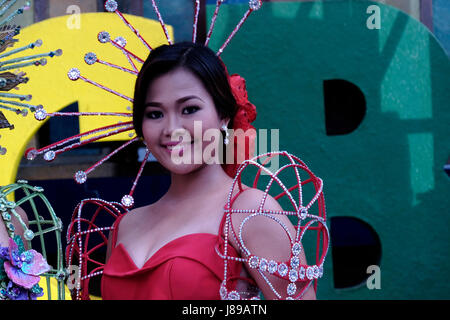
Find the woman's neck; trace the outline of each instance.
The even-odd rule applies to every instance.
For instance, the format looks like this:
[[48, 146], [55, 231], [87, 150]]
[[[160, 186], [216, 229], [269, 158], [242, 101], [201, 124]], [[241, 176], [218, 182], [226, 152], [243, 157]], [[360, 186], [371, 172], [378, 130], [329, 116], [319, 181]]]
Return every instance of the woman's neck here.
[[174, 199], [178, 202], [185, 200], [190, 200], [201, 197], [205, 198], [206, 195], [216, 192], [221, 192], [225, 189], [229, 190], [233, 180], [225, 173], [220, 164], [216, 164], [208, 165], [208, 164], [188, 174], [171, 174], [171, 184], [168, 191], [163, 198], [170, 199]]

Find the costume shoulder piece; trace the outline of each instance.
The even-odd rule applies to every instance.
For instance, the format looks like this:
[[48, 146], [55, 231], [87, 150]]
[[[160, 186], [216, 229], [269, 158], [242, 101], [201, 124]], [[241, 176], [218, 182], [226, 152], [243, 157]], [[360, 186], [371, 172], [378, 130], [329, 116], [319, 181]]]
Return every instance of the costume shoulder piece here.
[[[329, 247], [329, 233], [326, 223], [326, 211], [323, 190], [323, 181], [312, 172], [304, 162], [297, 157], [285, 151], [276, 151], [256, 156], [249, 160], [244, 161], [239, 167], [229, 194], [225, 212], [226, 216], [225, 233], [225, 245], [222, 251], [217, 249], [218, 254], [224, 259], [224, 273], [223, 282], [220, 289], [220, 295], [222, 299], [242, 299], [248, 296], [246, 292], [229, 291], [227, 263], [231, 260], [238, 260], [257, 271], [266, 282], [278, 299], [300, 299], [312, 284], [317, 290], [317, 280], [322, 277], [325, 258]], [[280, 228], [286, 232], [290, 241], [290, 256], [283, 261], [277, 261], [271, 257], [260, 256], [251, 251], [247, 246], [244, 240], [245, 229], [256, 217], [264, 217], [279, 224]], [[238, 197], [243, 195], [242, 175], [245, 171], [245, 176], [255, 176], [252, 187], [262, 190], [259, 206], [252, 209], [244, 209], [235, 207], [234, 202]], [[233, 237], [243, 255], [240, 259], [228, 254], [230, 245], [229, 237]], [[283, 279], [286, 285], [284, 291], [276, 290], [269, 279], [270, 275]], [[283, 210], [272, 210], [266, 208], [266, 201], [269, 194], [278, 201]], [[295, 226], [295, 234], [289, 233], [288, 228], [279, 216], [288, 216]], [[301, 257], [309, 254], [306, 250], [316, 254], [313, 264], [302, 264]], [[243, 215], [242, 221], [237, 229], [233, 228], [232, 218], [239, 215]], [[307, 231], [316, 231], [315, 241], [310, 241], [305, 245]], [[274, 160], [278, 166], [272, 169]], [[266, 238], [271, 236], [266, 234], [259, 235]], [[249, 299], [259, 299], [259, 296], [254, 296]], [[233, 191], [237, 191], [236, 195], [232, 199]], [[271, 169], [266, 165], [271, 162]], [[287, 211], [286, 205], [290, 207]]]

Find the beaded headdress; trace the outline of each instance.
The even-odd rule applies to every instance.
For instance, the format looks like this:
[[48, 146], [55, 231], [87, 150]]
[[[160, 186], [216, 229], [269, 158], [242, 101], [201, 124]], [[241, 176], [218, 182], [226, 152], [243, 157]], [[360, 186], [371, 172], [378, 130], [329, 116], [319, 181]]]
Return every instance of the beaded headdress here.
[[[25, 153], [27, 159], [32, 160], [41, 154], [46, 161], [53, 161], [57, 155], [62, 153], [98, 140], [126, 132], [132, 137], [134, 128], [132, 121], [121, 121], [125, 118], [132, 118], [132, 113], [123, 112], [123, 113], [103, 111], [95, 112], [61, 112], [47, 113], [43, 107], [35, 112], [35, 118], [40, 121], [53, 117], [116, 116], [119, 120], [114, 124], [87, 131], [59, 141], [39, 149], [33, 148], [28, 149]], [[91, 52], [85, 53], [84, 62], [89, 65], [99, 63], [137, 76], [139, 71], [138, 65], [144, 63], [144, 59], [139, 57], [126, 47], [127, 42], [124, 37], [119, 36], [113, 40], [107, 31], [100, 31], [97, 36], [99, 42], [104, 44], [108, 43], [122, 52], [126, 57], [130, 65], [129, 67], [124, 67], [99, 59], [95, 53]], [[256, 118], [256, 109], [247, 99], [245, 88], [245, 81], [237, 75], [229, 76], [229, 82], [238, 104], [238, 108], [245, 109], [243, 113], [238, 111], [235, 124], [244, 129], [254, 128], [249, 124]], [[133, 143], [139, 141], [138, 137], [129, 140], [106, 156], [95, 163], [87, 169], [78, 171], [74, 174], [74, 178], [77, 183], [82, 184], [86, 182], [88, 174], [121, 150]], [[116, 14], [119, 18], [137, 37], [150, 52], [153, 48], [118, 9], [118, 3], [114, 0], [107, 0], [104, 5], [106, 11]], [[71, 81], [81, 80], [122, 98], [133, 103], [133, 99], [115, 90], [83, 76], [78, 68], [71, 68], [67, 75]], [[252, 0], [248, 1], [249, 8], [217, 52], [217, 57], [221, 54], [251, 13], [260, 8], [262, 4], [261, 0]], [[129, 194], [123, 196], [121, 202], [127, 209], [134, 205], [133, 192], [150, 154], [148, 149]], [[216, 6], [204, 44], [208, 46], [220, 8], [224, 0], [217, 0]], [[155, 0], [151, 0], [152, 4], [168, 43], [173, 43]], [[196, 0], [192, 37], [192, 42], [197, 42], [197, 30], [200, 8], [200, 0]], [[234, 164], [231, 170], [224, 168], [230, 176], [234, 176], [237, 168]], [[248, 149], [245, 151], [247, 160], [252, 153]]]
[[[42, 40], [39, 39], [24, 46], [14, 49], [9, 49], [19, 41], [15, 38], [20, 32], [21, 27], [10, 23], [14, 18], [30, 8], [30, 3], [26, 2], [23, 6], [8, 15], [7, 14], [10, 8], [16, 4], [17, 0], [4, 0], [0, 2], [0, 18], [7, 16], [0, 22], [0, 129], [10, 128], [10, 130], [14, 129], [14, 124], [6, 117], [13, 113], [17, 115], [27, 116], [29, 112], [34, 112], [44, 107], [41, 105], [33, 105], [22, 101], [30, 101], [33, 97], [29, 94], [21, 94], [11, 93], [11, 91], [19, 89], [19, 84], [26, 83], [30, 80], [21, 69], [30, 66], [44, 66], [47, 62], [46, 57], [60, 56], [63, 53], [61, 49], [49, 52], [11, 58], [10, 57], [30, 49], [42, 46]], [[0, 146], [0, 156], [6, 153], [6, 148]]]

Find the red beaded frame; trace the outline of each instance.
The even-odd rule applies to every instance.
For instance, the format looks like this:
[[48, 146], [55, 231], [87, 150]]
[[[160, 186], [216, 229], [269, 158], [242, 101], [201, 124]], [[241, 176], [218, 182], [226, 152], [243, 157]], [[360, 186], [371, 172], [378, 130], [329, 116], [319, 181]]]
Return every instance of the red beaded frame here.
[[[223, 253], [216, 249], [224, 261], [224, 281], [221, 285], [221, 299], [241, 299], [240, 294], [235, 290], [228, 292], [227, 279], [228, 270], [227, 266], [228, 260], [239, 260], [251, 267], [250, 262], [253, 258], [253, 264], [268, 282], [265, 271], [282, 279], [290, 280], [290, 271], [294, 269], [291, 283], [302, 282], [307, 282], [297, 294], [297, 288], [294, 294], [288, 294], [288, 299], [300, 299], [314, 280], [314, 288], [317, 292], [317, 279], [323, 275], [323, 264], [329, 248], [329, 233], [326, 223], [326, 210], [323, 189], [323, 181], [315, 175], [301, 159], [284, 151], [277, 151], [259, 155], [249, 160], [244, 161], [239, 168], [230, 191], [226, 208], [226, 224], [225, 236], [229, 234], [235, 238], [242, 252], [249, 253], [246, 259], [238, 258], [228, 255], [228, 249], [231, 245], [227, 238]], [[290, 267], [290, 263], [295, 256], [292, 249], [289, 261], [276, 262], [259, 256], [255, 265], [256, 258], [246, 248], [241, 236], [243, 225], [254, 216], [260, 215], [272, 218], [277, 214], [297, 216], [296, 234], [295, 238], [291, 240], [291, 244], [300, 243], [307, 230], [317, 231], [315, 265], [301, 265]], [[243, 192], [242, 181], [242, 173], [249, 166], [256, 166], [258, 171], [253, 182], [252, 188], [258, 188], [258, 183], [262, 172], [268, 173], [270, 180], [264, 191], [264, 195], [258, 210], [241, 210], [232, 207], [234, 202]], [[284, 191], [273, 197], [276, 201], [284, 196], [288, 197], [295, 211], [279, 211], [275, 212], [264, 210], [264, 203], [273, 182], [277, 182]], [[283, 171], [290, 168], [294, 170], [297, 183], [289, 188], [285, 187], [283, 183], [277, 176]], [[288, 164], [284, 165], [275, 172], [271, 172], [264, 166], [275, 156], [287, 158]], [[312, 182], [316, 193], [307, 205], [303, 207], [302, 187]], [[252, 214], [242, 221], [238, 235], [231, 224], [231, 215], [240, 213]], [[308, 211], [317, 200], [319, 214], [315, 215]], [[301, 182], [300, 178], [299, 169], [307, 173], [309, 178]], [[276, 263], [277, 267], [275, 272], [268, 272], [269, 262]], [[278, 268], [283, 262], [287, 269], [286, 274], [280, 273]], [[291, 192], [298, 188], [298, 203], [293, 199]], [[300, 279], [299, 272], [304, 268], [304, 278]], [[233, 191], [238, 187], [238, 193], [232, 198]], [[312, 276], [308, 277], [306, 273], [311, 268]], [[277, 296], [281, 298], [280, 294], [276, 292]], [[303, 220], [307, 223], [302, 225]], [[290, 235], [285, 228], [286, 234]], [[275, 292], [269, 281], [268, 283]], [[258, 297], [251, 298], [256, 300]]]

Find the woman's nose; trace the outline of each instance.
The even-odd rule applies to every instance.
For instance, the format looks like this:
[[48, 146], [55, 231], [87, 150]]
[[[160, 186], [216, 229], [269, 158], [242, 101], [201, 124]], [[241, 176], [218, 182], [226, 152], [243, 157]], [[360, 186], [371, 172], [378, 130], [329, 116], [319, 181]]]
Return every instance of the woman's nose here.
[[172, 141], [180, 141], [180, 137], [188, 134], [188, 131], [183, 127], [183, 123], [182, 121], [178, 116], [174, 115], [168, 115], [166, 118], [167, 120], [164, 127], [163, 132], [164, 136]]

